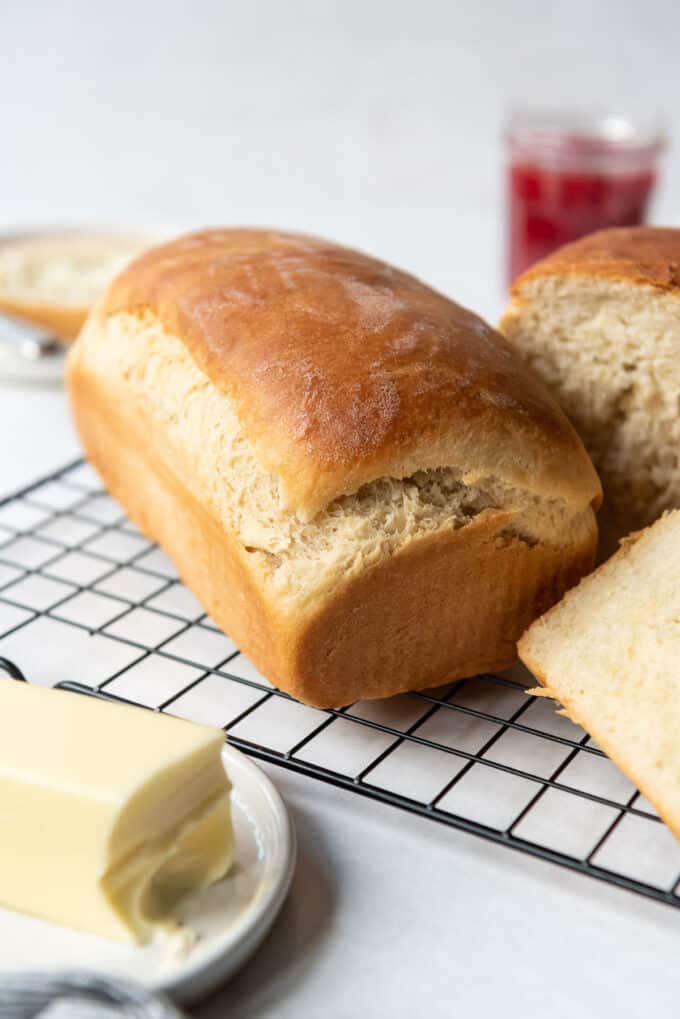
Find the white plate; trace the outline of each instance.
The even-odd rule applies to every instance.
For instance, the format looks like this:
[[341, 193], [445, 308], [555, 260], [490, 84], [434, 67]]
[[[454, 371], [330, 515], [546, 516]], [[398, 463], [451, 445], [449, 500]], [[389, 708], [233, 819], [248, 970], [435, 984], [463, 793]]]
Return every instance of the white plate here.
[[74, 969], [127, 976], [148, 987], [165, 991], [181, 1004], [193, 1004], [229, 978], [242, 965], [265, 937], [282, 905], [291, 882], [295, 860], [295, 836], [284, 803], [268, 777], [244, 755], [225, 744], [222, 757], [233, 785], [232, 808], [236, 845], [236, 863], [225, 880], [191, 898], [181, 915], [200, 936], [185, 958], [173, 958], [162, 942], [140, 947], [126, 946], [65, 928], [12, 911], [0, 909], [0, 971], [29, 969], [50, 971]]

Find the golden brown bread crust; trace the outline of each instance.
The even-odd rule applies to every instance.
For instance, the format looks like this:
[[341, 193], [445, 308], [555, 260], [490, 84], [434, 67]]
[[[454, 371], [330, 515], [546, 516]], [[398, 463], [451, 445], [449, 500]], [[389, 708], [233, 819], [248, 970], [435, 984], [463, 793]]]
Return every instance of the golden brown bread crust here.
[[163, 464], [147, 422], [137, 415], [126, 415], [75, 366], [69, 373], [69, 390], [78, 428], [89, 458], [140, 529], [161, 544], [212, 618], [237, 640], [240, 647], [271, 682], [301, 700], [319, 707], [340, 707], [357, 699], [383, 697], [510, 665], [516, 658], [515, 642], [526, 626], [592, 567], [596, 535], [595, 527], [580, 547], [556, 548], [497, 538], [504, 514], [490, 510], [465, 527], [417, 541], [358, 575], [339, 583], [332, 597], [309, 620], [301, 618], [296, 627], [254, 581], [245, 550]]
[[264, 467], [279, 478], [284, 504], [308, 520], [334, 499], [380, 477], [404, 477], [423, 469], [459, 464], [475, 466], [466, 482], [491, 474], [537, 494], [562, 498], [578, 510], [600, 502], [600, 484], [580, 441], [557, 405], [499, 335], [477, 317], [408, 275], [362, 254], [308, 237], [257, 230], [213, 230], [185, 237], [147, 252], [129, 266], [112, 285], [99, 313], [154, 312], [168, 332], [178, 336], [213, 384], [235, 398], [244, 431]]
[[[339, 590], [333, 602], [306, 632], [298, 648], [296, 696], [321, 706], [334, 706], [347, 699], [386, 697], [404, 691], [421, 689], [454, 679], [509, 667], [516, 661], [516, 636], [594, 565], [594, 541], [588, 540], [581, 547], [557, 550], [546, 546], [530, 546], [515, 538], [506, 542], [498, 538], [501, 514], [488, 513], [459, 531], [437, 534], [403, 549], [390, 560], [385, 560]], [[453, 584], [466, 598], [451, 597]]]
[[669, 292], [680, 294], [680, 229], [653, 227], [631, 227], [600, 230], [572, 243], [566, 245], [533, 266], [516, 280], [511, 289], [512, 296], [521, 301], [521, 292], [527, 283], [536, 278], [551, 275], [576, 274], [602, 277], [607, 279], [651, 285]]

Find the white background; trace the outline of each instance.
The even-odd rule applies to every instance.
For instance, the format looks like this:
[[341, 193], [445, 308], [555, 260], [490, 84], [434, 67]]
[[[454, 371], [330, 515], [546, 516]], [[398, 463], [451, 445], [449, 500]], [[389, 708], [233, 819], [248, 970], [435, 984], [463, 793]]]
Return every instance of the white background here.
[[[117, 3], [2, 1], [0, 224], [15, 225], [78, 222], [135, 225], [264, 224], [315, 231], [391, 259], [483, 312], [496, 313], [501, 275], [501, 130], [505, 110], [518, 103], [598, 107], [666, 117], [672, 130], [678, 123], [680, 16], [676, 0], [570, 0], [569, 4], [524, 0], [243, 0], [231, 2], [121, 0]], [[658, 213], [669, 221], [680, 214], [680, 193], [670, 186], [678, 176], [678, 154], [672, 151]]]
[[[88, 224], [165, 231], [211, 224], [263, 224], [307, 230], [346, 242], [398, 263], [493, 319], [502, 307], [502, 122], [508, 107], [519, 104], [606, 108], [665, 118], [671, 139], [680, 136], [679, 78], [680, 6], [673, 0], [583, 2], [386, 0], [195, 2], [43, 2], [0, 0], [0, 231], [26, 226]], [[295, 810], [303, 850], [293, 895], [269, 943], [240, 979], [200, 1015], [369, 1016], [670, 1016], [678, 1011], [680, 916], [669, 910], [331, 789], [275, 773]], [[0, 491], [9, 489], [77, 454], [60, 391], [0, 387]], [[674, 224], [680, 220], [677, 149], [671, 146], [653, 219]]]

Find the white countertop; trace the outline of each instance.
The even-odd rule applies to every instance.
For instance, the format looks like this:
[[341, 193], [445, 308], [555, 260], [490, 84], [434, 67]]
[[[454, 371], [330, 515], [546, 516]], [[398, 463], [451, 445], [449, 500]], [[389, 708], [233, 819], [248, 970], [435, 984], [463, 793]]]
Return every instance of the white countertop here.
[[[209, 223], [258, 223], [303, 229], [353, 244], [402, 265], [493, 319], [501, 308], [500, 127], [508, 104], [597, 105], [665, 114], [671, 131], [680, 132], [676, 99], [678, 6], [673, 0], [652, 0], [638, 5], [580, 0], [564, 5], [496, 0], [421, 0], [360, 0], [182, 4], [173, 0], [124, 0], [105, 6], [74, 0], [66, 6], [31, 0], [2, 12], [3, 157], [0, 161], [0, 230], [43, 224], [104, 224], [164, 231]], [[194, 1014], [207, 1017], [495, 1016], [540, 1017], [663, 1017], [678, 1014], [680, 912], [340, 790], [270, 768], [293, 813], [300, 844], [299, 866], [289, 901], [264, 947], [233, 984]], [[78, 455], [61, 390], [0, 386], [0, 493], [17, 487]], [[672, 149], [654, 213], [657, 221], [680, 222], [679, 159]]]

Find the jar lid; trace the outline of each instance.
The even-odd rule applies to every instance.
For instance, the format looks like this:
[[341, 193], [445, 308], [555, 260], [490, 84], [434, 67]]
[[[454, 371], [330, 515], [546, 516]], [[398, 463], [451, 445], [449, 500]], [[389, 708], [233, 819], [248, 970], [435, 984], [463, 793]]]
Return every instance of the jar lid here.
[[664, 134], [660, 122], [641, 123], [627, 116], [595, 113], [518, 109], [508, 116], [505, 136], [515, 158], [526, 159], [544, 166], [613, 172], [647, 168], [654, 165], [665, 146]]

